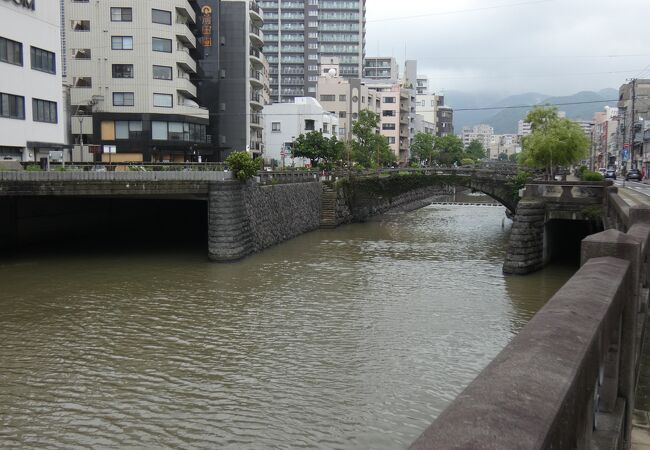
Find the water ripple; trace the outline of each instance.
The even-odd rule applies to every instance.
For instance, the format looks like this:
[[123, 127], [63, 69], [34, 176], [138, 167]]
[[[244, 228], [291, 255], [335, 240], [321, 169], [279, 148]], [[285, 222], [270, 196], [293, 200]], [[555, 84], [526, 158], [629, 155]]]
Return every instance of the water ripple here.
[[4, 281], [0, 295], [0, 448], [76, 448], [381, 449], [406, 447], [490, 360], [567, 277], [569, 268], [526, 279], [503, 278], [500, 270], [508, 231], [501, 228], [503, 210], [496, 208], [431, 207], [404, 215], [389, 215], [385, 220], [311, 233], [238, 263], [222, 266], [206, 263], [202, 251], [175, 252], [89, 258], [62, 255], [2, 263], [0, 275]]

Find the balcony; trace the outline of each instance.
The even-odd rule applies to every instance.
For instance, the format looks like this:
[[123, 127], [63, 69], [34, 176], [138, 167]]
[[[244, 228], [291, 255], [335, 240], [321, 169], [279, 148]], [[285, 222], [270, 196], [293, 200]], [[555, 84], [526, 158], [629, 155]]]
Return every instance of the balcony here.
[[181, 78], [177, 78], [175, 82], [177, 91], [184, 96], [188, 97], [197, 98], [197, 89], [195, 85], [187, 78], [179, 77]]
[[252, 114], [251, 117], [250, 123], [250, 127], [263, 130], [264, 128], [264, 122], [262, 118], [259, 114]]
[[250, 25], [249, 30], [250, 35], [251, 43], [254, 47], [261, 48], [263, 47], [264, 43], [264, 36], [262, 31], [259, 27], [252, 25]]
[[174, 32], [178, 40], [184, 44], [187, 48], [195, 49], [197, 43], [196, 38], [186, 23], [182, 22], [178, 22], [174, 24]]
[[259, 50], [252, 48], [251, 48], [249, 52], [251, 63], [259, 68], [264, 68], [264, 59], [263, 55]]
[[184, 17], [189, 21], [194, 24], [196, 23], [196, 13], [187, 0], [177, 0], [177, 4], [176, 9], [177, 13]]
[[249, 12], [251, 20], [261, 25], [264, 23], [263, 16], [263, 12], [255, 0], [249, 2]]
[[182, 68], [186, 72], [193, 73], [197, 73], [197, 64], [195, 60], [191, 57], [188, 50], [176, 50], [175, 54], [177, 65]]
[[184, 115], [202, 119], [209, 120], [210, 114], [209, 116], [209, 111], [207, 108], [199, 107], [195, 107], [183, 105], [177, 105], [174, 109], [174, 113], [182, 114]]
[[262, 96], [260, 92], [252, 92], [250, 98], [250, 103], [252, 108], [258, 109], [262, 109], [264, 105]]

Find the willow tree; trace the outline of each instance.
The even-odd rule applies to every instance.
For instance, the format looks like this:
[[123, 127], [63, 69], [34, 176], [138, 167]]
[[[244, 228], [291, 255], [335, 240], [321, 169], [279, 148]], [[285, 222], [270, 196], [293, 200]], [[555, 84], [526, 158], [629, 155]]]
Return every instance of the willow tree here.
[[565, 118], [559, 118], [556, 107], [548, 106], [539, 106], [529, 112], [525, 120], [531, 124], [532, 133], [523, 138], [523, 151], [519, 159], [522, 164], [535, 168], [544, 169], [549, 177], [553, 180], [554, 174], [554, 167], [572, 165], [587, 157], [590, 142], [579, 125]]

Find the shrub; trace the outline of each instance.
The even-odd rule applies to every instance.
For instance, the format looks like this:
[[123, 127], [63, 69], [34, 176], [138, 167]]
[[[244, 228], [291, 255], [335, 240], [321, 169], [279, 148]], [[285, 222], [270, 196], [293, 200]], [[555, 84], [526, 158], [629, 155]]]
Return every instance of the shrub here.
[[255, 160], [246, 152], [241, 151], [231, 153], [226, 159], [227, 166], [240, 181], [245, 181], [251, 178], [256, 174], [258, 170], [261, 170], [261, 163], [264, 161], [260, 158]]
[[602, 181], [604, 180], [604, 176], [600, 173], [587, 170], [584, 170], [581, 175], [581, 179], [584, 181]]
[[460, 161], [461, 165], [465, 166], [466, 165], [474, 165], [475, 163], [476, 162], [472, 159], [468, 158], [465, 158]]
[[41, 171], [41, 169], [39, 165], [34, 164], [30, 164], [24, 169], [27, 171], [32, 172], [36, 172]]

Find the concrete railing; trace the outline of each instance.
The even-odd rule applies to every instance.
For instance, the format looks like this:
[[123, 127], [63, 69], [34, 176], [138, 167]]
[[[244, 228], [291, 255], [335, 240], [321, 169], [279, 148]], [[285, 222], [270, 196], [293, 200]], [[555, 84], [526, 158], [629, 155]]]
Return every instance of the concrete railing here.
[[613, 229], [587, 237], [582, 244], [582, 267], [494, 360], [456, 399], [420, 437], [410, 449], [629, 449], [635, 387], [639, 364], [639, 358], [648, 302], [648, 244], [650, 237], [650, 208], [633, 207], [628, 209], [628, 233]]

